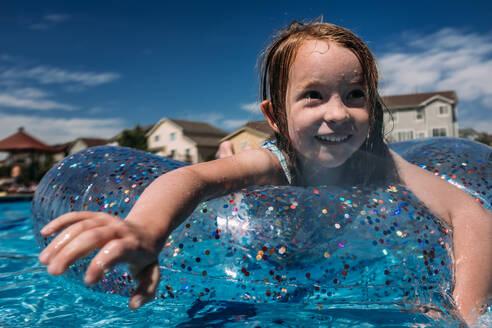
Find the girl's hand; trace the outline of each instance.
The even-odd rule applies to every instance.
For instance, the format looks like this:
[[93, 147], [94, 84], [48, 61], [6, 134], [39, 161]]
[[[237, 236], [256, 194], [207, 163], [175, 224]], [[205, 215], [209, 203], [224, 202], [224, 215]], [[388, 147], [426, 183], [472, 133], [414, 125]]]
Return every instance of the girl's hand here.
[[130, 300], [130, 308], [135, 309], [152, 299], [158, 285], [160, 276], [158, 261], [158, 256], [160, 249], [157, 242], [152, 239], [144, 228], [130, 222], [108, 214], [96, 212], [72, 212], [61, 216], [46, 225], [41, 231], [42, 236], [50, 236], [64, 229], [40, 254], [39, 261], [43, 264], [48, 265], [47, 271], [53, 275], [60, 275], [66, 271], [69, 266], [79, 259], [88, 255], [96, 249], [101, 249], [91, 262], [86, 272], [84, 280], [87, 284], [93, 284], [100, 280], [109, 269], [118, 263], [124, 262], [129, 263], [131, 273], [138, 281], [137, 290]]

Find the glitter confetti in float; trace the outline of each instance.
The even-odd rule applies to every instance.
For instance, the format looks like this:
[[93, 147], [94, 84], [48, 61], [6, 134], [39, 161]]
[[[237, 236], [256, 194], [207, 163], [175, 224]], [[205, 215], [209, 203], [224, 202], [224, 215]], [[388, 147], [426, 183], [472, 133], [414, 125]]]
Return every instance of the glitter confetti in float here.
[[[169, 237], [160, 256], [161, 280], [157, 297], [173, 303], [189, 300], [235, 301], [258, 304], [281, 302], [301, 303], [314, 309], [327, 308], [385, 308], [406, 311], [436, 311], [438, 319], [447, 320], [452, 316], [450, 298], [452, 287], [452, 241], [449, 228], [428, 212], [421, 202], [401, 185], [350, 188], [320, 187], [313, 188], [283, 187], [250, 188], [200, 204], [191, 216]], [[42, 249], [52, 239], [40, 237], [39, 231], [46, 223], [66, 212], [83, 210], [101, 211], [124, 218], [142, 191], [157, 177], [186, 164], [126, 148], [110, 147], [97, 147], [75, 154], [56, 164], [44, 178], [35, 195], [32, 208], [37, 241]], [[430, 139], [396, 144], [392, 147], [408, 160], [427, 169], [468, 192], [486, 208], [490, 209], [491, 195], [491, 148], [475, 143], [456, 139]], [[112, 294], [131, 295], [136, 285], [123, 265], [110, 270], [102, 281], [89, 288]], [[80, 285], [91, 256], [76, 262], [64, 276]]]

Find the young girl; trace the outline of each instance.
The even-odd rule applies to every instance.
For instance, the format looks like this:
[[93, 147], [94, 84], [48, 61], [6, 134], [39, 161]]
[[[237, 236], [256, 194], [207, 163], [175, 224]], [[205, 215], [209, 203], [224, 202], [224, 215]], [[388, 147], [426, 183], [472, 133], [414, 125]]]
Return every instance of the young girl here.
[[47, 265], [49, 274], [60, 275], [75, 261], [96, 249], [100, 249], [87, 269], [85, 283], [94, 284], [116, 263], [127, 262], [139, 285], [129, 304], [133, 310], [152, 299], [159, 281], [158, 256], [168, 236], [194, 209], [200, 202], [252, 185], [356, 185], [401, 183], [423, 201], [430, 211], [453, 228], [456, 285], [453, 293], [458, 308], [467, 322], [472, 323], [492, 296], [492, 215], [465, 193], [430, 173], [405, 161], [385, 145], [383, 138], [383, 105], [377, 91], [378, 75], [374, 58], [367, 46], [349, 30], [330, 24], [317, 22], [303, 24], [294, 22], [279, 34], [264, 54], [262, 64], [262, 111], [276, 135], [276, 142], [268, 144], [264, 149], [249, 150], [230, 157], [177, 169], [158, 178], [143, 193], [125, 220], [104, 213], [86, 212], [74, 212], [63, 215], [45, 226], [41, 232], [45, 237], [66, 229], [39, 255], [40, 262]]

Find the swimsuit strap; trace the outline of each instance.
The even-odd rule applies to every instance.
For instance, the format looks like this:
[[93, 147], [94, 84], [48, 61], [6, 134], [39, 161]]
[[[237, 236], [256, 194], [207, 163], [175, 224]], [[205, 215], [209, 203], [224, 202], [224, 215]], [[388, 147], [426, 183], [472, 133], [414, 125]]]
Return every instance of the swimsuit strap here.
[[267, 149], [273, 153], [278, 159], [281, 165], [289, 185], [292, 184], [292, 178], [291, 173], [287, 165], [287, 162], [285, 157], [281, 150], [277, 147], [275, 140], [270, 141], [266, 141], [261, 147]]

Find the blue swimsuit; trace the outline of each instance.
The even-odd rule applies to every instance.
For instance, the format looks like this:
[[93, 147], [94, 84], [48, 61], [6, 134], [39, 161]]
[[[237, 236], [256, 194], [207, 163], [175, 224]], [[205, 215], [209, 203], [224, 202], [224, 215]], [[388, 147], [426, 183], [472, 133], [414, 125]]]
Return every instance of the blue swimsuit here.
[[287, 165], [287, 162], [285, 157], [281, 150], [277, 147], [275, 139], [271, 141], [268, 141], [263, 144], [262, 147], [263, 148], [270, 150], [278, 159], [282, 167], [287, 180], [290, 186], [291, 183], [292, 185], [292, 178], [291, 173]]

